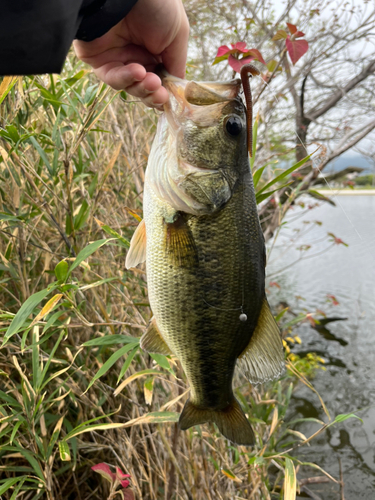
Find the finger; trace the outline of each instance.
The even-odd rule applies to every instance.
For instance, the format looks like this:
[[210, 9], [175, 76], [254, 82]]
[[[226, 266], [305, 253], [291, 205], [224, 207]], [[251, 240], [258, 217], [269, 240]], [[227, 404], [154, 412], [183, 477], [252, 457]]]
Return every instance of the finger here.
[[172, 43], [162, 52], [162, 62], [169, 73], [180, 78], [185, 78], [189, 31], [189, 23], [183, 6], [181, 4], [182, 13], [181, 24], [176, 36]]
[[150, 65], [158, 63], [158, 59], [145, 48], [134, 44], [129, 44], [119, 47], [112, 47], [94, 55], [90, 56], [79, 55], [81, 60], [91, 65], [95, 69], [113, 62], [120, 62], [124, 64], [137, 63], [143, 66]]
[[146, 70], [142, 65], [134, 63], [126, 65], [119, 61], [115, 62], [109, 63], [94, 69], [95, 74], [104, 82], [116, 90], [124, 90], [138, 82], [142, 81], [146, 76]]
[[127, 92], [132, 95], [140, 98], [147, 106], [156, 107], [160, 107], [168, 101], [169, 97], [167, 90], [162, 86], [161, 81], [159, 77], [153, 73], [147, 73], [145, 78], [140, 82], [134, 84], [125, 89]]
[[139, 98], [149, 107], [160, 107], [169, 100], [168, 92], [162, 85], [159, 77], [153, 73], [146, 73], [145, 68], [135, 63], [127, 65], [120, 63], [111, 63], [94, 70], [95, 74], [102, 80], [116, 90], [126, 90], [129, 94]]
[[141, 93], [141, 95], [137, 95], [146, 106], [162, 109], [163, 105], [168, 101], [169, 97], [167, 90], [162, 86], [154, 92], [145, 95], [145, 93], [137, 91], [134, 91], [134, 89], [126, 90], [132, 95]]

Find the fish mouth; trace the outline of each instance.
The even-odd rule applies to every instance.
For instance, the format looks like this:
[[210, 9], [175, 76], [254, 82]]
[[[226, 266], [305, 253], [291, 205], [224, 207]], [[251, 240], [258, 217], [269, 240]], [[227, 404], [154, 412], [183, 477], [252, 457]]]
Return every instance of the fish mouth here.
[[164, 110], [171, 125], [178, 128], [178, 123], [181, 119], [186, 118], [193, 121], [201, 126], [209, 126], [215, 123], [222, 113], [223, 108], [231, 101], [238, 99], [242, 84], [240, 79], [236, 79], [220, 82], [198, 82], [185, 80], [169, 74], [164, 67], [160, 67], [157, 72], [162, 81], [163, 86], [167, 89], [170, 97], [169, 101], [164, 106]]

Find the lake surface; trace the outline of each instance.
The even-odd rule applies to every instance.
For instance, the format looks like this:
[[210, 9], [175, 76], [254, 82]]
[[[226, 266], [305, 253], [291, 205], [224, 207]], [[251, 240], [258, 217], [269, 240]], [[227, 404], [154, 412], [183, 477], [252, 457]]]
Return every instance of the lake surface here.
[[[310, 210], [306, 209], [308, 204], [314, 204], [311, 198], [305, 199], [306, 208], [296, 207], [288, 213], [287, 223], [280, 232], [271, 251], [267, 268], [268, 282], [276, 282], [281, 288], [274, 285], [270, 287], [270, 300], [273, 305], [285, 300], [294, 312], [323, 310], [329, 317], [342, 317], [348, 320], [331, 322], [328, 326], [329, 332], [320, 333], [306, 322], [293, 331], [301, 337], [302, 343], [293, 352], [315, 351], [325, 359], [327, 371], [318, 370], [313, 383], [325, 402], [332, 418], [339, 414], [353, 412], [362, 418], [363, 424], [358, 420], [351, 419], [330, 428], [313, 440], [310, 447], [305, 446], [299, 450], [297, 456], [304, 461], [315, 462], [339, 480], [339, 457], [342, 463], [345, 499], [371, 500], [375, 499], [375, 196], [339, 196], [332, 199], [337, 203], [336, 208], [326, 203]], [[311, 391], [301, 386], [294, 394], [289, 418], [314, 417], [327, 421], [318, 399]], [[340, 496], [338, 484], [325, 483], [307, 486], [324, 500], [338, 500]], [[318, 429], [320, 425], [304, 423], [295, 428], [309, 436]], [[319, 471], [305, 467], [299, 474], [299, 478], [322, 475]], [[327, 233], [332, 233], [348, 245], [334, 244], [327, 239]], [[334, 305], [334, 297], [339, 304]]]

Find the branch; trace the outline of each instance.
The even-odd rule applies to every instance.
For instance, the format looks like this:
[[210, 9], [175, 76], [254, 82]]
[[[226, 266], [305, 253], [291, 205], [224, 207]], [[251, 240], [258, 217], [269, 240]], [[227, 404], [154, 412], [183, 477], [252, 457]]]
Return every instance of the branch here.
[[306, 116], [313, 121], [323, 115], [333, 107], [349, 92], [369, 76], [375, 73], [375, 60], [373, 60], [355, 77], [351, 79], [347, 85], [343, 88], [340, 88], [335, 92], [326, 100], [324, 104], [319, 107], [319, 105], [308, 112]]
[[322, 170], [325, 168], [328, 163], [348, 150], [354, 146], [370, 133], [371, 131], [375, 129], [375, 119], [369, 123], [361, 129], [361, 133], [358, 134], [358, 131], [352, 133], [351, 136], [354, 135], [356, 136], [352, 140], [348, 142], [343, 146], [337, 149], [327, 156], [324, 161], [320, 164], [319, 169]]

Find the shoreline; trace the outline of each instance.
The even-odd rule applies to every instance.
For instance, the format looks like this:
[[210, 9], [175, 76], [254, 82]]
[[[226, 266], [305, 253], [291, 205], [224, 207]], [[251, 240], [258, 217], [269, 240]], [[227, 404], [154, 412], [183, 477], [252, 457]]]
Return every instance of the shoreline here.
[[343, 189], [337, 188], [339, 189], [316, 189], [316, 190], [319, 194], [333, 196], [350, 196], [352, 195], [357, 196], [362, 195], [371, 196], [375, 196], [375, 189]]

